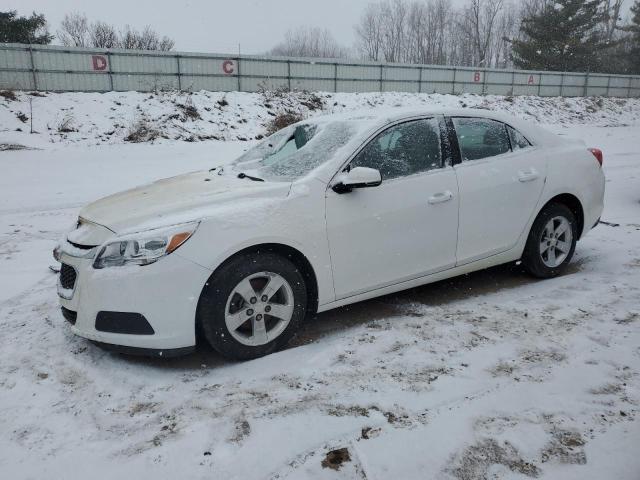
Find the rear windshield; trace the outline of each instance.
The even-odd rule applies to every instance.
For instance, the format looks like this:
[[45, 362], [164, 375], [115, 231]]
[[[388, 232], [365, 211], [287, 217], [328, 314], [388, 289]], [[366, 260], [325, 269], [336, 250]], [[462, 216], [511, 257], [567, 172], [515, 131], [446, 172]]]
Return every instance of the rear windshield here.
[[242, 155], [232, 164], [234, 170], [242, 172], [265, 179], [284, 180], [290, 180], [302, 177], [323, 163], [332, 158], [339, 149], [347, 144], [356, 135], [356, 128], [352, 122], [342, 121], [321, 123], [301, 123], [290, 126], [272, 135]]

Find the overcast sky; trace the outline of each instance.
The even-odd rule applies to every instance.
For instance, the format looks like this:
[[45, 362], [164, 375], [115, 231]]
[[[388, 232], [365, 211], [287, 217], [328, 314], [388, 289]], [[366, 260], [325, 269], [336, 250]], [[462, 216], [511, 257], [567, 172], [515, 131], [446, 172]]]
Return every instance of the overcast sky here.
[[[175, 40], [175, 50], [226, 53], [237, 52], [240, 43], [242, 53], [253, 54], [264, 53], [282, 39], [287, 30], [301, 26], [316, 26], [329, 29], [340, 43], [346, 46], [352, 46], [354, 41], [354, 26], [358, 21], [363, 10], [371, 0], [83, 0], [0, 0], [0, 11], [17, 10], [22, 15], [27, 15], [34, 11], [45, 14], [51, 32], [55, 34], [64, 15], [70, 12], [85, 13], [91, 21], [99, 19], [120, 27], [128, 24], [138, 29], [150, 24], [160, 35], [167, 35]], [[633, 0], [625, 0], [625, 14]], [[466, 0], [452, 0], [454, 5], [462, 5]]]
[[150, 25], [161, 34], [170, 36], [176, 41], [175, 50], [211, 52], [237, 52], [239, 42], [243, 53], [263, 53], [283, 38], [286, 30], [302, 25], [327, 27], [338, 41], [349, 46], [353, 43], [353, 28], [368, 0], [158, 0], [0, 0], [0, 11], [17, 10], [21, 15], [30, 14], [32, 10], [46, 15], [51, 33], [55, 33], [65, 13], [77, 11], [86, 14], [90, 20], [99, 19], [120, 26], [127, 24], [140, 28]]

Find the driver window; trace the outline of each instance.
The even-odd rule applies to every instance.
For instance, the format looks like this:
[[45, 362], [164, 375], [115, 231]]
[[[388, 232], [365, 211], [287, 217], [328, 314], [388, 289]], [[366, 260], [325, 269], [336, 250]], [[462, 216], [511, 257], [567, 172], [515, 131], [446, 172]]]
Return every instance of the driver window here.
[[403, 123], [392, 127], [384, 131], [375, 138], [360, 151], [350, 164], [350, 168], [357, 167], [367, 167], [376, 169], [380, 171], [382, 179], [387, 180], [442, 167], [442, 160], [439, 127], [437, 119], [423, 119]]

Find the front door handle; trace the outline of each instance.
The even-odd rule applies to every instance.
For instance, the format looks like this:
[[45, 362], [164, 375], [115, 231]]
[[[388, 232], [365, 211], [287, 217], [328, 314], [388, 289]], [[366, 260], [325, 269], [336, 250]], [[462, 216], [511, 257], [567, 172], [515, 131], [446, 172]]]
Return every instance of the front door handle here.
[[453, 193], [450, 191], [443, 191], [445, 192], [440, 192], [433, 195], [433, 196], [429, 197], [428, 202], [430, 204], [436, 204], [443, 203], [449, 201], [453, 198]]
[[539, 178], [539, 174], [538, 173], [535, 169], [531, 169], [527, 171], [522, 171], [518, 172], [518, 180], [523, 183], [533, 181]]

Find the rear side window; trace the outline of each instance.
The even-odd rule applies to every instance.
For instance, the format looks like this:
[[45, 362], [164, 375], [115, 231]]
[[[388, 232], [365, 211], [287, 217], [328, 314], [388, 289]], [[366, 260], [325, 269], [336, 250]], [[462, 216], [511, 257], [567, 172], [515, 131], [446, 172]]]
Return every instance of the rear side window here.
[[463, 161], [477, 160], [510, 152], [511, 150], [509, 138], [505, 124], [494, 120], [479, 118], [463, 118], [461, 117], [452, 119], [456, 132], [461, 155]]
[[382, 179], [386, 180], [406, 176], [440, 167], [442, 166], [439, 126], [437, 119], [422, 119], [403, 123], [389, 128], [381, 133], [362, 149], [351, 163], [349, 167], [367, 167], [376, 169], [380, 171]]
[[513, 128], [509, 126], [507, 128], [511, 142], [511, 146], [514, 151], [530, 147], [531, 145], [529, 141], [519, 132]]

